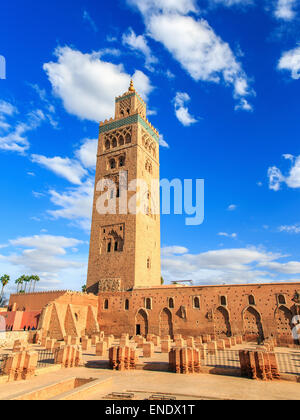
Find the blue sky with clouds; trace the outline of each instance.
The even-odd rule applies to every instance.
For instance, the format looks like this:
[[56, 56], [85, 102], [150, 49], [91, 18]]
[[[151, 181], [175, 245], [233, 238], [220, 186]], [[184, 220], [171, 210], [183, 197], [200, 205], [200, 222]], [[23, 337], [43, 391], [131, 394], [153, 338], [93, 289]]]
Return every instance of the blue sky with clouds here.
[[[300, 146], [299, 142], [300, 114], [300, 0], [117, 0], [107, 3], [91, 0], [55, 1], [13, 0], [0, 7], [0, 54], [6, 59], [6, 79], [0, 79], [0, 189], [1, 193], [0, 272], [10, 274], [13, 279], [24, 273], [41, 275], [40, 289], [80, 289], [85, 282], [86, 274], [98, 123], [114, 114], [114, 97], [126, 91], [132, 76], [136, 88], [148, 104], [148, 117], [161, 134], [161, 178], [205, 179], [205, 222], [198, 227], [185, 225], [185, 215], [162, 215], [162, 269], [166, 282], [178, 279], [191, 279], [200, 284], [266, 282], [275, 281], [300, 281], [300, 215]], [[15, 291], [13, 280], [7, 290]]]

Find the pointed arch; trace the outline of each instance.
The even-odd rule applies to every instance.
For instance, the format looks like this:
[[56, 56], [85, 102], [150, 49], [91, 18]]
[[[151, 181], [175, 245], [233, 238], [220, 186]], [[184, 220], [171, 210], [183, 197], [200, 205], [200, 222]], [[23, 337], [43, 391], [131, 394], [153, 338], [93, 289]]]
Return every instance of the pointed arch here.
[[250, 306], [248, 306], [243, 312], [243, 317], [244, 333], [246, 341], [256, 341], [260, 342], [264, 340], [264, 335], [263, 330], [262, 319], [260, 314], [254, 307]]
[[292, 323], [293, 315], [292, 311], [287, 307], [285, 305], [281, 305], [281, 306], [277, 308], [275, 312], [276, 330], [276, 334], [277, 338], [289, 341], [293, 341], [292, 331], [294, 326]]
[[146, 311], [142, 308], [137, 312], [135, 319], [136, 331], [136, 335], [140, 335], [145, 336], [148, 334], [148, 315]]
[[159, 335], [162, 336], [168, 335], [172, 337], [173, 335], [173, 326], [172, 315], [171, 311], [167, 308], [165, 308], [161, 311], [159, 319]]
[[223, 306], [219, 306], [215, 311], [214, 313], [215, 333], [217, 336], [222, 337], [231, 337], [232, 333], [230, 319], [228, 310], [224, 307]]

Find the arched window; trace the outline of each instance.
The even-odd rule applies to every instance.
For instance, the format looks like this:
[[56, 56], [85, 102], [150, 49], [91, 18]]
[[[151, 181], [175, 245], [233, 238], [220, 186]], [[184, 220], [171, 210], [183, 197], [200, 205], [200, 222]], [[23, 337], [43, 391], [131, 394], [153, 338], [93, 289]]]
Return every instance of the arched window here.
[[107, 252], [110, 253], [111, 251], [111, 242], [108, 242], [107, 247]]
[[119, 138], [119, 146], [123, 146], [124, 144], [124, 137], [121, 135]]
[[173, 298], [169, 298], [169, 308], [172, 309], [174, 308], [174, 299]]
[[145, 303], [146, 309], [147, 309], [151, 310], [152, 308], [152, 303], [150, 298], [146, 298], [146, 305]]
[[112, 143], [112, 147], [115, 147], [113, 148], [117, 147], [117, 142], [116, 138], [113, 138]]
[[105, 299], [104, 304], [104, 308], [106, 311], [109, 307], [109, 303], [108, 299]]
[[122, 155], [119, 159], [119, 166], [121, 167], [125, 166], [125, 157], [123, 156]]
[[125, 301], [125, 310], [129, 310], [129, 301], [127, 298]]
[[110, 149], [110, 142], [108, 139], [105, 143], [105, 148], [106, 150]]
[[222, 306], [226, 306], [227, 304], [227, 300], [226, 296], [221, 296], [220, 301]]
[[255, 305], [255, 299], [253, 295], [249, 295], [248, 299], [249, 303], [249, 305]]
[[200, 301], [199, 297], [194, 297], [194, 301], [193, 304], [194, 308], [199, 309], [200, 309]]
[[117, 252], [118, 250], [118, 241], [116, 241], [114, 245], [114, 251]]
[[278, 303], [282, 305], [285, 305], [286, 304], [286, 300], [284, 295], [278, 295]]
[[110, 167], [111, 169], [115, 169], [116, 168], [116, 164], [115, 159], [111, 159], [110, 162]]
[[131, 137], [128, 133], [126, 136], [126, 140], [125, 138], [127, 144], [130, 143], [131, 143]]

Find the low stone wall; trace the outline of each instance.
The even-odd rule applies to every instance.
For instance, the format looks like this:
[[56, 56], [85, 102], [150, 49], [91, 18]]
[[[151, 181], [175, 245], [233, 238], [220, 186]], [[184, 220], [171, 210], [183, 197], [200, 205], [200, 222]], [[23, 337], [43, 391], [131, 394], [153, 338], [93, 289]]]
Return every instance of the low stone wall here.
[[22, 342], [27, 343], [28, 339], [29, 332], [27, 331], [10, 331], [8, 332], [0, 332], [0, 348], [12, 348], [15, 340], [19, 340]]

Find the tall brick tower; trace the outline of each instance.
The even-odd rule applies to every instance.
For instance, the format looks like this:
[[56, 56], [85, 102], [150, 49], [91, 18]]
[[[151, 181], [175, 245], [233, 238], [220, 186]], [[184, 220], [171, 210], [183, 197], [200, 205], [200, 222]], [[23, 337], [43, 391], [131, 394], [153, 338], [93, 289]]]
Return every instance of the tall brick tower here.
[[[87, 286], [88, 291], [97, 294], [103, 291], [122, 291], [142, 287], [151, 287], [161, 285], [159, 192], [159, 134], [146, 118], [146, 104], [137, 93], [131, 81], [129, 90], [115, 100], [115, 118], [100, 124], [92, 221]], [[103, 198], [103, 190], [107, 195], [106, 206], [116, 204], [116, 210], [115, 214], [99, 212], [99, 203]], [[130, 185], [135, 180], [139, 180], [148, 186], [149, 191], [145, 192], [143, 188], [138, 187], [137, 191], [126, 191], [125, 202], [123, 193], [126, 185]], [[114, 181], [115, 188], [110, 185], [110, 181]], [[106, 187], [100, 186], [103, 181]]]

